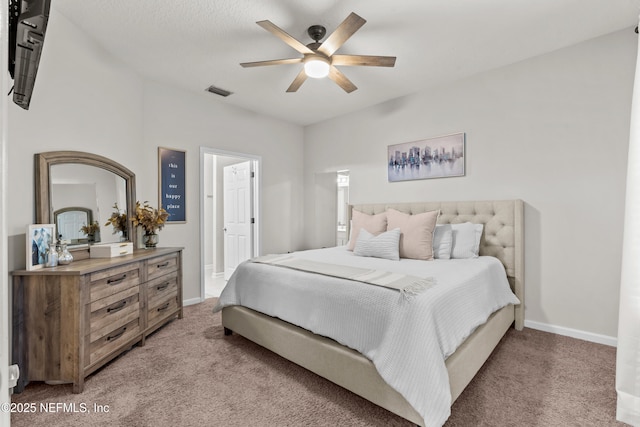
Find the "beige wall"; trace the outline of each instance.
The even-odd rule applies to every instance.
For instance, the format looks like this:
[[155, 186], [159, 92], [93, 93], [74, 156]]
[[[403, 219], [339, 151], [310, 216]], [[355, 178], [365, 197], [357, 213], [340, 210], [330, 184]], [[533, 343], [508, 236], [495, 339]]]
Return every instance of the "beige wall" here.
[[200, 296], [200, 209], [199, 148], [203, 146], [262, 156], [262, 190], [263, 250], [270, 252], [296, 250], [302, 246], [302, 187], [303, 131], [301, 127], [225, 105], [222, 99], [202, 91], [187, 93], [145, 80], [119, 62], [52, 8], [46, 41], [30, 110], [25, 112], [13, 104], [9, 108], [8, 173], [10, 180], [7, 198], [8, 202], [7, 225], [9, 238], [9, 269], [24, 268], [24, 235], [27, 224], [34, 222], [33, 169], [33, 154], [53, 150], [76, 150], [96, 153], [114, 159], [136, 173], [138, 200], [158, 204], [157, 146], [187, 150], [186, 199], [187, 223], [167, 225], [160, 233], [160, 246], [184, 246], [184, 300], [194, 300]]
[[[401, 98], [352, 114], [307, 127], [305, 131], [305, 195], [314, 194], [314, 174], [345, 169], [350, 170], [350, 199], [352, 203], [393, 201], [510, 199], [521, 198], [526, 202], [525, 218], [526, 320], [612, 337], [616, 336], [626, 164], [629, 130], [629, 121], [637, 35], [629, 29], [437, 88]], [[466, 177], [389, 183], [386, 174], [386, 151], [388, 145], [458, 132], [466, 132]], [[305, 198], [305, 222], [314, 223], [314, 199]], [[318, 246], [312, 233], [306, 232], [306, 247]]]

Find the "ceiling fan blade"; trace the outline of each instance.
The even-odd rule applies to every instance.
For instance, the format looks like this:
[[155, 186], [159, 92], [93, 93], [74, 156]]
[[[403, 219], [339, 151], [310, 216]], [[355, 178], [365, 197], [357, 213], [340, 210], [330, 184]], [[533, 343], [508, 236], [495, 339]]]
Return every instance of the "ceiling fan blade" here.
[[289, 87], [286, 91], [287, 92], [296, 92], [304, 82], [307, 78], [307, 76], [303, 68], [293, 81]]
[[302, 62], [302, 58], [292, 58], [288, 59], [271, 60], [251, 62], [241, 63], [240, 65], [245, 68], [249, 67], [253, 67], [273, 65], [289, 64], [298, 63]]
[[348, 93], [350, 93], [357, 89], [357, 87], [340, 71], [335, 67], [331, 65], [330, 70], [328, 77], [340, 86], [344, 90]]
[[332, 65], [353, 66], [369, 66], [392, 67], [395, 65], [396, 57], [388, 56], [378, 56], [356, 55], [332, 55]]
[[327, 56], [331, 56], [335, 52], [360, 28], [366, 23], [366, 20], [352, 12], [336, 29], [321, 45], [317, 50]]
[[274, 24], [267, 20], [262, 21], [258, 21], [257, 24], [266, 30], [270, 32], [282, 40], [290, 46], [299, 52], [304, 54], [315, 53], [305, 45], [294, 38], [283, 30], [278, 27]]

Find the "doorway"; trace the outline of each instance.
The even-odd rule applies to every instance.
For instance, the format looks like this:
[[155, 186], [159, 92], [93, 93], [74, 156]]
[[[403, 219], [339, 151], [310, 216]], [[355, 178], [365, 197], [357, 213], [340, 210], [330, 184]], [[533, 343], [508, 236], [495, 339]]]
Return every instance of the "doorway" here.
[[322, 172], [314, 174], [314, 202], [315, 216], [311, 226], [314, 238], [312, 246], [321, 248], [347, 245], [349, 225], [347, 221], [349, 201], [349, 170], [341, 170], [334, 172]]
[[202, 147], [200, 153], [201, 189], [200, 193], [201, 207], [201, 272], [201, 300], [219, 296], [228, 279], [238, 264], [260, 253], [260, 174], [261, 158], [257, 156]]
[[347, 244], [349, 239], [347, 233], [348, 228], [347, 223], [349, 200], [349, 170], [342, 170], [337, 172], [337, 225], [336, 244], [339, 246], [343, 246]]

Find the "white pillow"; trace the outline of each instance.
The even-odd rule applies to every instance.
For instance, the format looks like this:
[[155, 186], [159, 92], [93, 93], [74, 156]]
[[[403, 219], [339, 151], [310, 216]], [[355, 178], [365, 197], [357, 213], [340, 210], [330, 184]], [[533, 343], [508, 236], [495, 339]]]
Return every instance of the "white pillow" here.
[[433, 253], [435, 259], [450, 259], [453, 243], [453, 233], [451, 224], [437, 224], [434, 231], [433, 244]]
[[367, 231], [363, 227], [360, 231], [353, 251], [354, 255], [368, 257], [373, 257], [399, 261], [399, 243], [401, 232], [398, 228], [382, 233], [375, 236]]
[[479, 254], [479, 247], [484, 224], [473, 224], [469, 222], [465, 223], [457, 224], [451, 224], [453, 233], [453, 242], [451, 254], [451, 258], [458, 259], [477, 258]]

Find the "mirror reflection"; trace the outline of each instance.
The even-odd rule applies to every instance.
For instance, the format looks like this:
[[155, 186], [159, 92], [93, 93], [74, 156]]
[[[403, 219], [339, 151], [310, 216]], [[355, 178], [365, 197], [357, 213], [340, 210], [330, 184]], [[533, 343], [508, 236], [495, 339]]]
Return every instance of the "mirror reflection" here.
[[[70, 240], [72, 245], [77, 244], [99, 242], [106, 243], [120, 241], [120, 233], [113, 233], [113, 227], [104, 225], [110, 216], [116, 203], [120, 206], [127, 206], [126, 183], [125, 179], [105, 169], [89, 165], [65, 163], [50, 165], [50, 213], [55, 222], [58, 234], [62, 234], [62, 239]], [[97, 232], [92, 235], [83, 232], [82, 228], [96, 222], [98, 226]]]
[[[92, 211], [88, 208], [76, 207], [70, 207], [58, 210], [54, 212], [54, 222], [56, 225], [56, 232], [60, 240], [68, 241], [71, 244], [87, 243], [91, 240], [88, 235], [82, 232], [81, 228], [87, 224], [91, 224], [93, 221]], [[93, 241], [96, 241], [96, 237], [94, 233], [94, 236], [91, 236]], [[101, 241], [98, 236], [97, 241]]]

